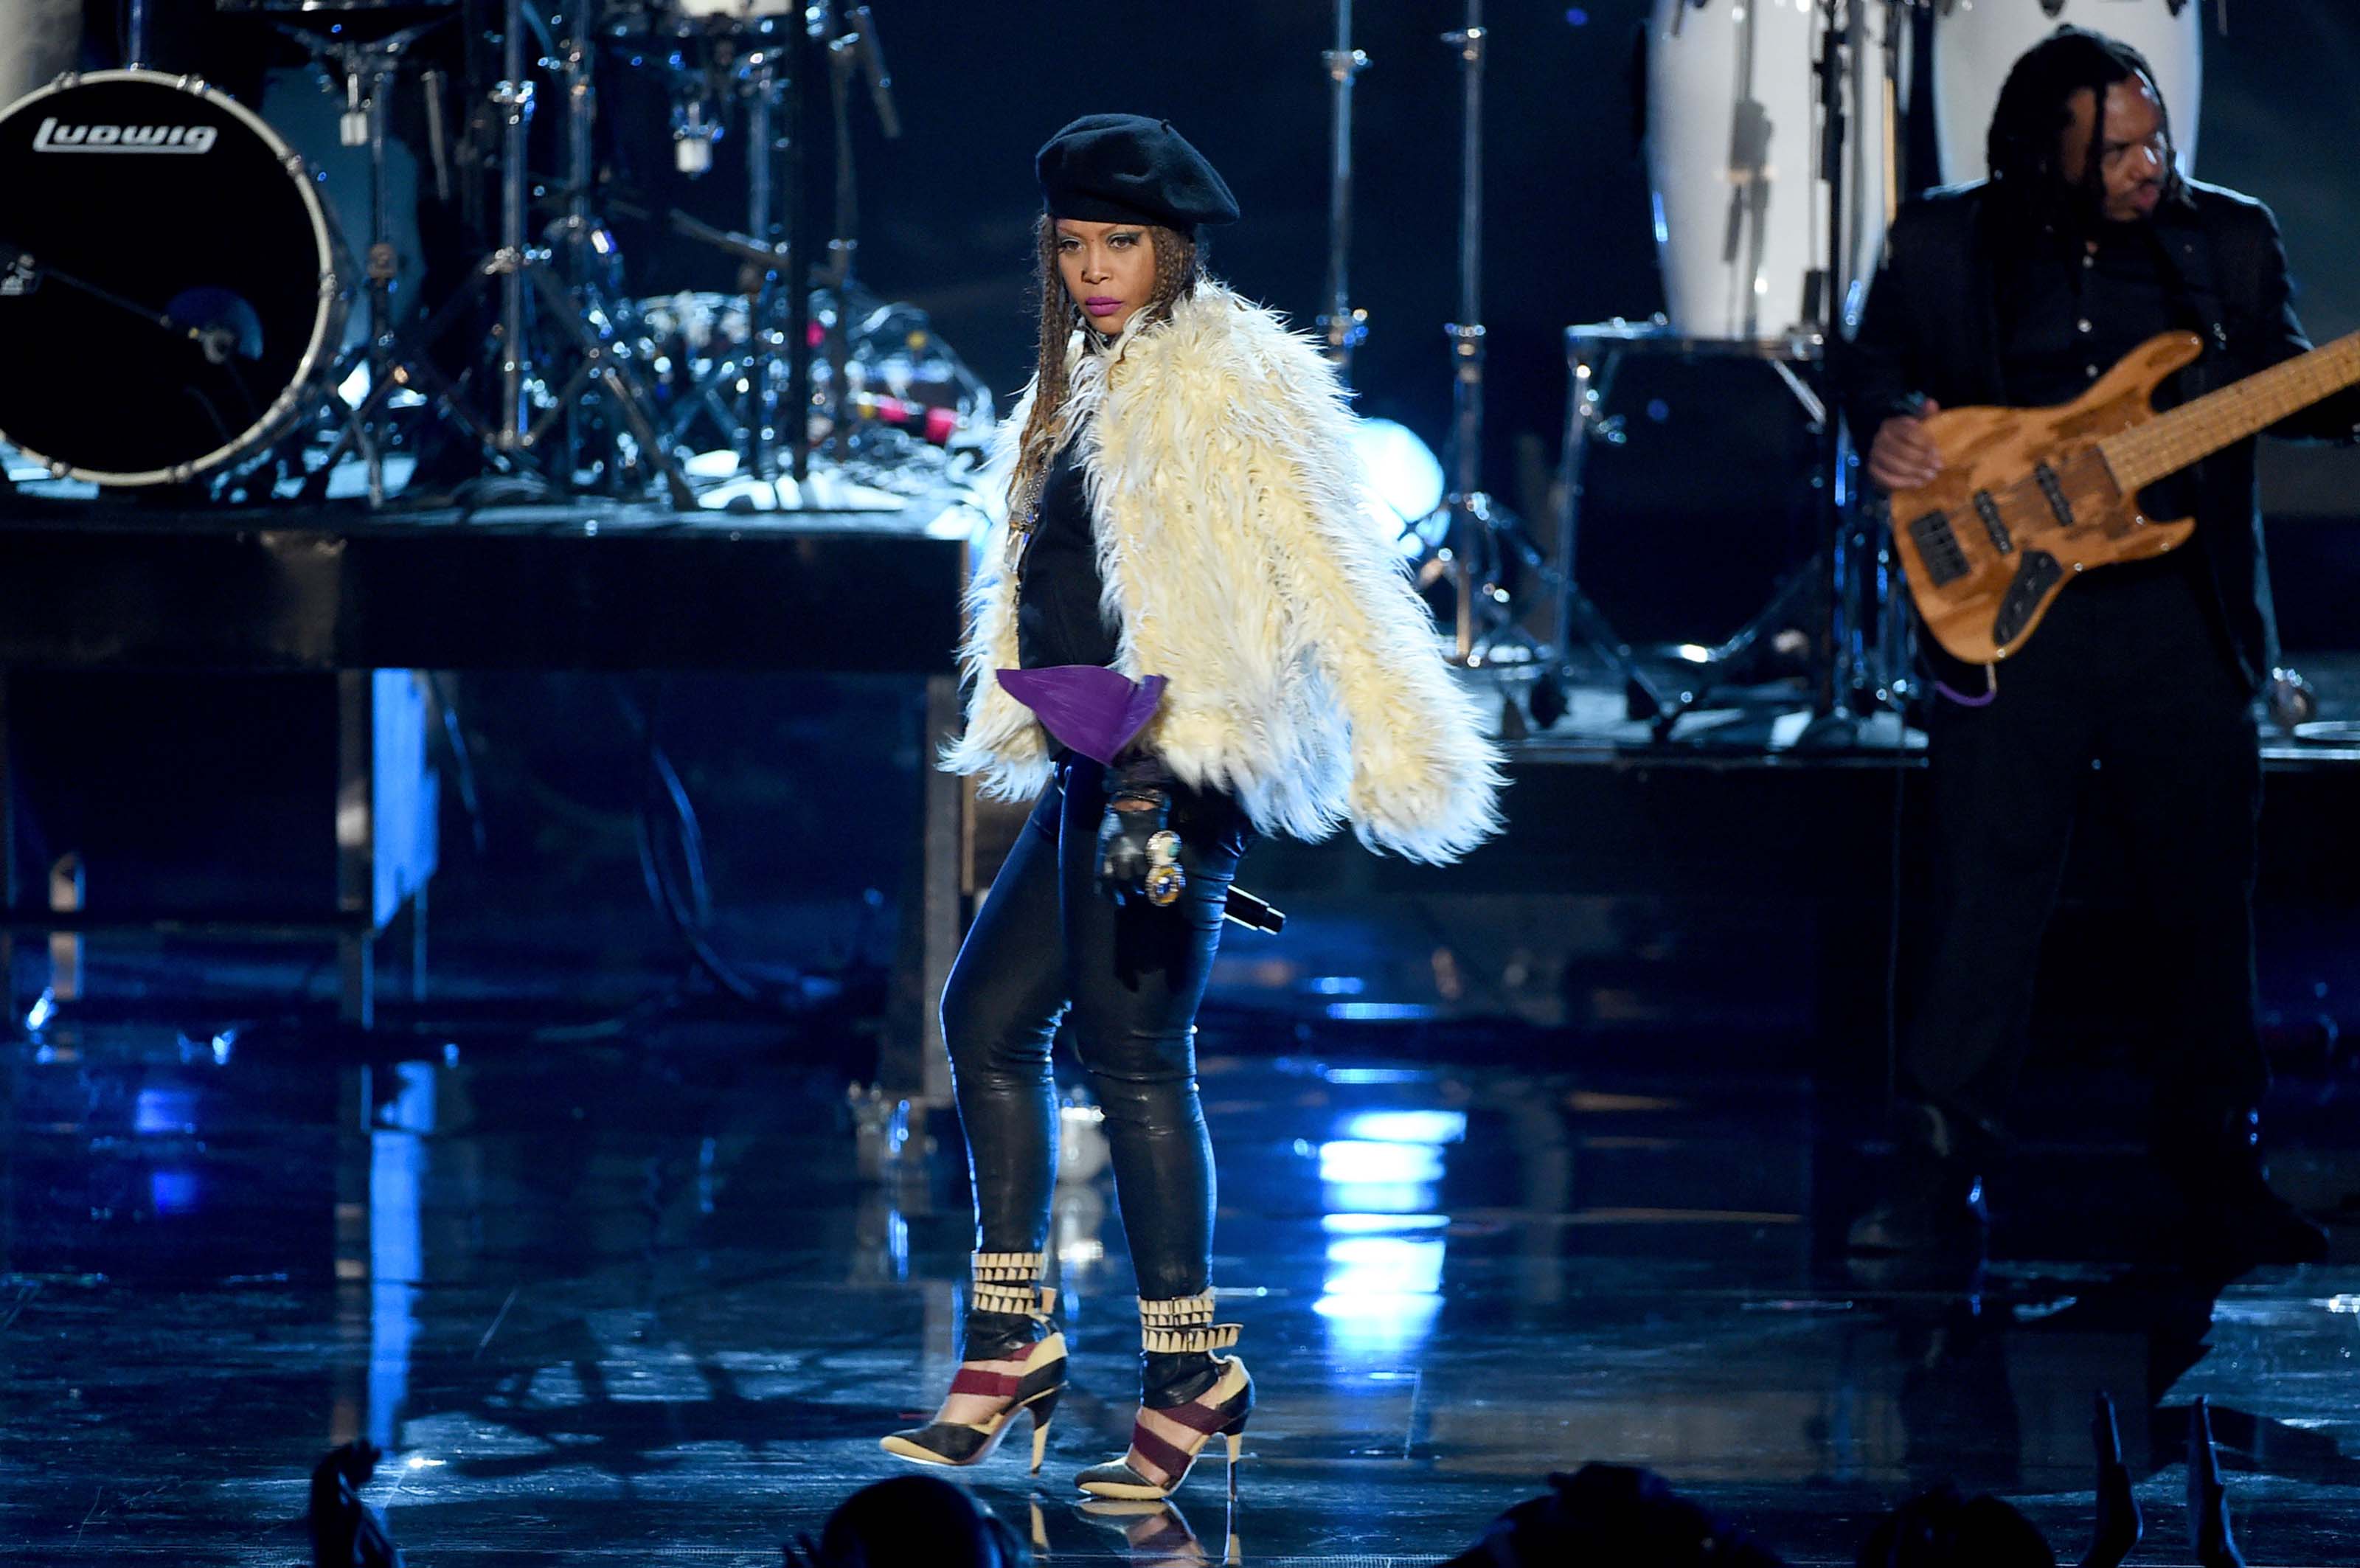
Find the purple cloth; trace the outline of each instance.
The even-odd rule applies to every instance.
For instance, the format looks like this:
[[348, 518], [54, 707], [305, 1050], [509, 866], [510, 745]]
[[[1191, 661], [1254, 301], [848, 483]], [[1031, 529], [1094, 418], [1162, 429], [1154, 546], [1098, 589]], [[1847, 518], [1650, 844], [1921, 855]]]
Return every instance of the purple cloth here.
[[1054, 739], [1076, 752], [1109, 766], [1153, 717], [1168, 682], [1164, 675], [1153, 675], [1137, 684], [1109, 667], [1076, 664], [1035, 669], [1000, 669], [996, 676], [1003, 688], [1034, 713]]

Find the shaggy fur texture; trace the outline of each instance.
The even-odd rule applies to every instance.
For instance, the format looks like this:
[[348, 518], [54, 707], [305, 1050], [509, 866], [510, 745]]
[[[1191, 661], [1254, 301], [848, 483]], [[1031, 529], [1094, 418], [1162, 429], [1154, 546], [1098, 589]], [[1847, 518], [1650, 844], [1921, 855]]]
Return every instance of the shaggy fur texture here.
[[[1172, 682], [1161, 711], [1140, 740], [1189, 785], [1229, 791], [1262, 831], [1318, 839], [1349, 819], [1364, 844], [1425, 861], [1454, 860], [1498, 828], [1499, 754], [1487, 738], [1474, 700], [1450, 675], [1426, 610], [1364, 508], [1349, 409], [1332, 367], [1307, 340], [1222, 286], [1208, 282], [1175, 304], [1170, 320], [1134, 328], [1107, 355], [1075, 354], [1065, 428], [1079, 434], [1108, 608], [1120, 619], [1119, 671], [1134, 679], [1163, 674]], [[1019, 664], [1010, 528], [993, 528], [968, 594], [970, 630], [961, 659], [971, 685], [966, 735], [942, 759], [948, 771], [980, 776], [985, 795], [1021, 801], [1037, 795], [1047, 780], [1051, 743], [1032, 713], [999, 686], [994, 671]], [[1021, 432], [1030, 411], [1030, 389], [1004, 429]]]

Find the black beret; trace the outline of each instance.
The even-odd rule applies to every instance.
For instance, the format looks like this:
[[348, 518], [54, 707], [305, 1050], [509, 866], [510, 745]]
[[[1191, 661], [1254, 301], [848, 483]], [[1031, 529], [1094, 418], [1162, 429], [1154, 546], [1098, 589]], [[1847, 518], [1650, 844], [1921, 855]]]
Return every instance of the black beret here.
[[1036, 156], [1036, 172], [1050, 215], [1087, 222], [1150, 223], [1188, 233], [1200, 225], [1233, 223], [1240, 215], [1235, 200], [1220, 175], [1169, 123], [1132, 115], [1093, 115], [1073, 121], [1044, 144]]

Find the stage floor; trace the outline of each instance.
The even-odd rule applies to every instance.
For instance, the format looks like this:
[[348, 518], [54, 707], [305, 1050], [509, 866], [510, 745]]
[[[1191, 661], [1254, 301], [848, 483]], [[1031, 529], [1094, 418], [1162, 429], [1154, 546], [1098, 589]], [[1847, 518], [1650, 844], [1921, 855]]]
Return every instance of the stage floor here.
[[[1518, 734], [1509, 743], [1510, 755], [1520, 762], [1667, 765], [1922, 766], [1925, 734], [1888, 706], [1864, 717], [1815, 722], [1810, 689], [1801, 677], [1715, 692], [1666, 728], [1631, 714], [1625, 693], [1613, 672], [1593, 664], [1580, 667], [1566, 690], [1566, 711], [1554, 724]], [[2310, 690], [2311, 710], [2282, 724], [2265, 702], [2255, 705], [2256, 727], [2264, 766], [2274, 773], [2338, 768], [2360, 763], [2360, 652], [2317, 650], [2287, 658]], [[1522, 699], [1529, 683], [1513, 665], [1491, 672], [1499, 695]], [[1650, 666], [1670, 682], [1669, 665]]]
[[[875, 1438], [928, 1408], [946, 1380], [969, 1225], [963, 1190], [920, 1131], [884, 1180], [863, 1180], [840, 1079], [757, 1033], [475, 1042], [413, 1059], [294, 1033], [206, 1040], [117, 1033], [7, 1048], [0, 1194], [0, 1560], [300, 1563], [306, 1472], [333, 1442], [374, 1437], [390, 1455], [369, 1492], [414, 1563], [765, 1563], [856, 1486], [897, 1471]], [[2138, 1155], [2117, 1083], [2060, 1078], [2029, 1096], [2025, 1151], [1994, 1182], [1995, 1261], [1981, 1280], [1852, 1273], [1826, 1246], [1864, 1187], [1866, 1107], [1828, 1103], [1799, 1079], [1509, 1066], [1440, 1068], [1369, 1056], [1246, 1057], [1216, 1034], [1203, 1079], [1223, 1177], [1216, 1276], [1262, 1391], [1233, 1515], [1213, 1464], [1176, 1500], [1207, 1562], [1366, 1564], [1434, 1562], [1470, 1543], [1495, 1513], [1591, 1458], [1652, 1465], [1800, 1563], [1848, 1563], [1873, 1517], [1939, 1478], [2015, 1498], [2071, 1562], [2086, 1540], [2091, 1395], [2112, 1393], [2149, 1530], [2142, 1563], [2187, 1563], [2179, 1442], [2191, 1400], [2210, 1396], [2247, 1561], [2309, 1566], [2360, 1557], [2359, 1223], [2337, 1226], [2332, 1264], [2253, 1271], [2217, 1288], [2168, 1266], [2173, 1213]], [[970, 1476], [983, 1497], [1062, 1562], [1199, 1562], [1164, 1532], [1153, 1552], [1073, 1510], [1072, 1473], [1120, 1448], [1130, 1420], [1132, 1288], [1110, 1192], [1082, 1135], [1054, 1225], [1077, 1373], [1036, 1486], [1011, 1446]], [[2331, 1213], [2360, 1185], [2360, 1133], [2341, 1111], [2349, 1083], [2283, 1077], [2275, 1111], [2281, 1186]]]

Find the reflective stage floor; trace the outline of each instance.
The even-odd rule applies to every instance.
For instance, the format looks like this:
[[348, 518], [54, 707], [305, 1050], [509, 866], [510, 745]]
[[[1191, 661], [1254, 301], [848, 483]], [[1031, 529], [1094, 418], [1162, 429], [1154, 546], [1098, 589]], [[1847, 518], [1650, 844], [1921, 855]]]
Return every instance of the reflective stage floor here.
[[[333, 1059], [346, 1047], [294, 1035], [177, 1040], [168, 1034], [10, 1047], [0, 1245], [0, 1560], [301, 1562], [305, 1474], [332, 1442], [373, 1437], [389, 1456], [369, 1491], [414, 1564], [778, 1561], [778, 1543], [894, 1465], [875, 1438], [930, 1407], [946, 1380], [968, 1231], [963, 1191], [917, 1133], [869, 1180], [840, 1080], [757, 1040], [706, 1037], [471, 1045], [420, 1059]], [[1210, 1038], [1204, 1084], [1223, 1174], [1216, 1275], [1262, 1390], [1233, 1517], [1210, 1463], [1177, 1500], [1207, 1560], [1373, 1564], [1447, 1557], [1553, 1471], [1598, 1458], [1650, 1465], [1800, 1563], [1845, 1563], [1877, 1512], [1939, 1478], [2016, 1499], [2072, 1562], [2087, 1539], [2092, 1392], [2113, 1394], [2150, 1531], [2136, 1563], [2186, 1563], [2180, 1440], [2190, 1401], [2210, 1396], [2248, 1561], [2322, 1565], [2360, 1557], [2360, 1225], [2338, 1226], [2333, 1263], [2251, 1272], [2215, 1290], [2168, 1267], [2173, 1216], [2128, 1135], [2116, 1085], [2091, 1077], [2043, 1085], [2017, 1161], [1994, 1182], [1994, 1262], [1979, 1280], [1851, 1272], [1824, 1245], [1864, 1190], [1866, 1108], [1828, 1104], [1798, 1080], [1499, 1066], [1436, 1069], [1378, 1055], [1273, 1058]], [[1011, 1444], [970, 1478], [1056, 1562], [1196, 1562], [1165, 1524], [1153, 1554], [1072, 1510], [1071, 1474], [1120, 1448], [1132, 1389], [1130, 1270], [1086, 1113], [1075, 1113], [1055, 1233], [1078, 1371], [1035, 1487]], [[2344, 1081], [2282, 1082], [2280, 1184], [2331, 1215], [2360, 1181]]]

